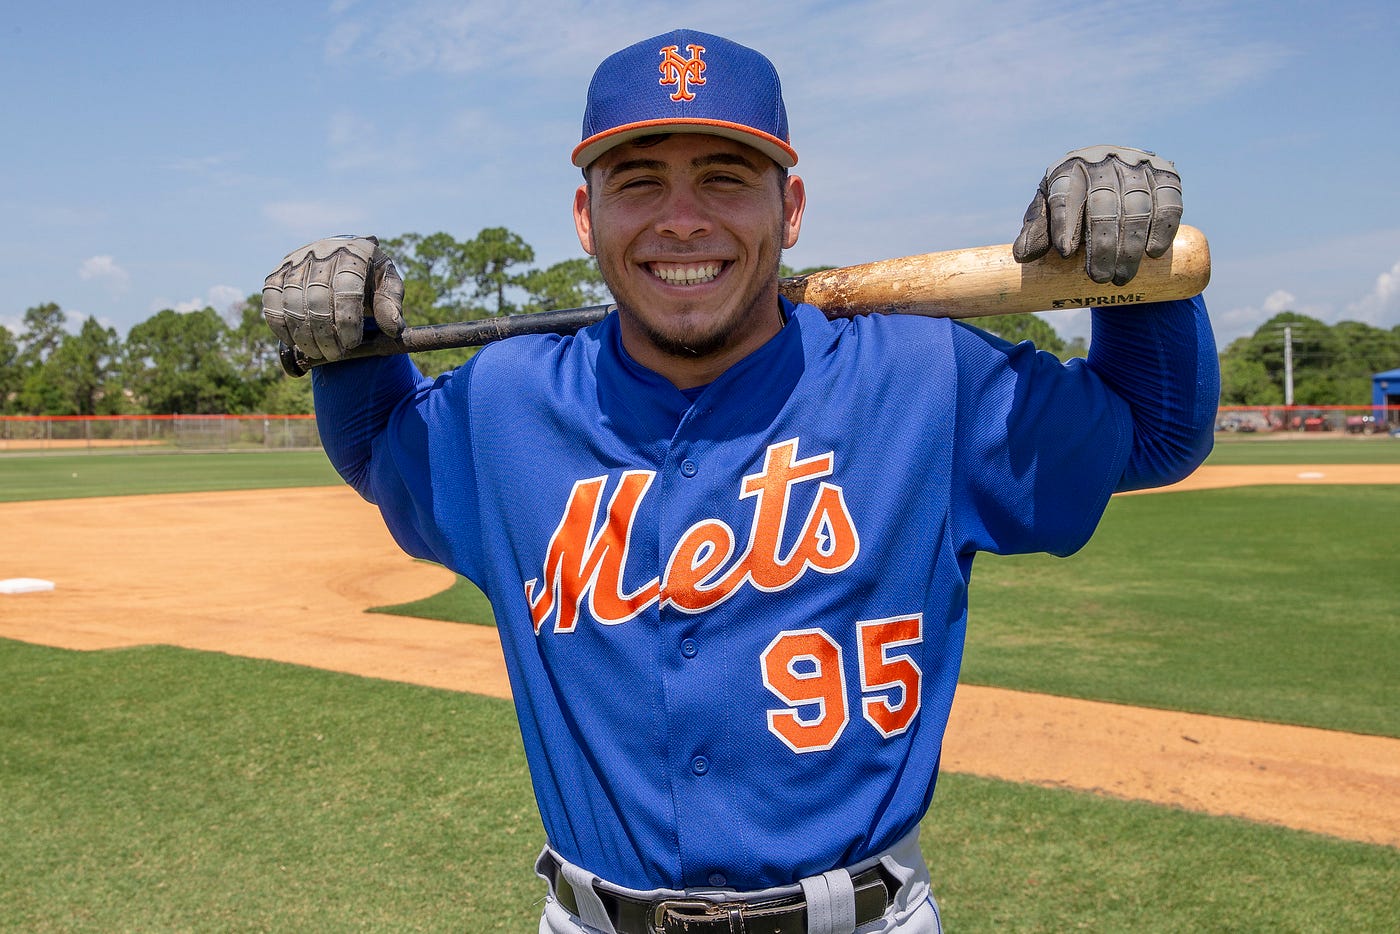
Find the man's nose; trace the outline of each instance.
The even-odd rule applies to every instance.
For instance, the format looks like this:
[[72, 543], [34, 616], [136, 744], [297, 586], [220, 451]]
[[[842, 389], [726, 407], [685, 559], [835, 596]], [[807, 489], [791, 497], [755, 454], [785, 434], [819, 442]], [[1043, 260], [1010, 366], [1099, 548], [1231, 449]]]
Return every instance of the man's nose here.
[[709, 233], [712, 226], [697, 194], [687, 186], [673, 186], [669, 192], [657, 221], [656, 230], [664, 236], [669, 236], [682, 240], [688, 240]]

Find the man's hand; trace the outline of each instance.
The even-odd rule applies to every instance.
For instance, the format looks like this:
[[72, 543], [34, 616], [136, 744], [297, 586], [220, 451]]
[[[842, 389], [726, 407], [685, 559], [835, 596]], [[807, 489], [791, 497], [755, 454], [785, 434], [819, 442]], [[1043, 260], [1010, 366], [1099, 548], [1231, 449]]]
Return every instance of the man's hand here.
[[1116, 146], [1094, 146], [1069, 152], [1063, 160], [1047, 171], [1025, 215], [1023, 227], [1013, 245], [1013, 256], [1019, 263], [1039, 259], [1053, 245], [1061, 256], [1068, 257], [1084, 242], [1088, 275], [1096, 282], [1124, 285], [1136, 274], [1143, 255], [1155, 258], [1164, 254], [1173, 242], [1183, 211], [1181, 181], [1172, 163], [1146, 151]]
[[336, 360], [363, 340], [364, 319], [372, 315], [381, 330], [394, 337], [403, 329], [402, 306], [404, 286], [391, 258], [379, 247], [377, 238], [341, 236], [318, 240], [287, 255], [279, 267], [265, 279], [263, 294], [263, 317], [279, 339], [313, 359]]

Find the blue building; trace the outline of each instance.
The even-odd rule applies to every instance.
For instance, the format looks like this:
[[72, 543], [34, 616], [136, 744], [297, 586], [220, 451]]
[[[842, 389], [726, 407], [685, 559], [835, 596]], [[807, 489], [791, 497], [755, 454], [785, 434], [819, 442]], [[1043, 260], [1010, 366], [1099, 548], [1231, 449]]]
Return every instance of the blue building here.
[[1400, 426], [1400, 368], [1374, 374], [1373, 379], [1373, 400], [1374, 414], [1378, 424], [1386, 424], [1391, 427]]

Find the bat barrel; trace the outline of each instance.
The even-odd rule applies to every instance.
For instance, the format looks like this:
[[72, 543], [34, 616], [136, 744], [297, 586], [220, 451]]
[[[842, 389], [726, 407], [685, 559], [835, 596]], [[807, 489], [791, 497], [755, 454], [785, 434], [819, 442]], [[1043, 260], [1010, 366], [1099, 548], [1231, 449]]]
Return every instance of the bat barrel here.
[[963, 318], [1076, 308], [1129, 305], [1189, 298], [1203, 291], [1210, 278], [1209, 246], [1200, 229], [1182, 225], [1168, 251], [1158, 258], [1144, 257], [1134, 278], [1122, 286], [1094, 282], [1087, 274], [1083, 249], [1066, 258], [1053, 251], [1033, 262], [1017, 263], [1009, 243], [916, 255], [817, 272], [781, 283], [783, 294], [791, 300], [817, 305], [833, 318], [876, 312]]

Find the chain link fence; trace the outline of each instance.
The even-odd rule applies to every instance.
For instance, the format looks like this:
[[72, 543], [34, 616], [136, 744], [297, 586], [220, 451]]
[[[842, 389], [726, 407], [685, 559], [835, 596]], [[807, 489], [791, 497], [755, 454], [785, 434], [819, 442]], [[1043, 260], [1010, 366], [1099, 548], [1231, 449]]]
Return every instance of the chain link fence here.
[[183, 451], [188, 452], [317, 449], [320, 445], [314, 415], [149, 415], [145, 416], [0, 416], [0, 452], [69, 453], [83, 450], [130, 453]]
[[1216, 431], [1231, 433], [1273, 433], [1383, 435], [1400, 431], [1400, 405], [1344, 406], [1295, 406], [1221, 406], [1217, 412]]

